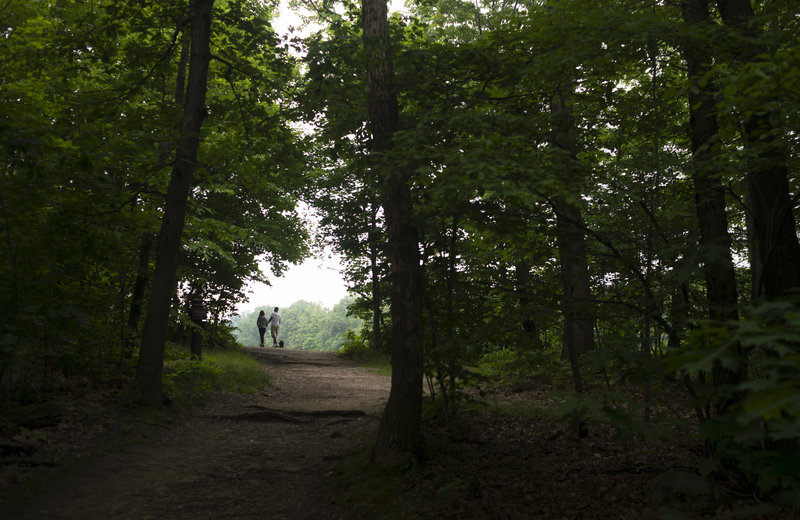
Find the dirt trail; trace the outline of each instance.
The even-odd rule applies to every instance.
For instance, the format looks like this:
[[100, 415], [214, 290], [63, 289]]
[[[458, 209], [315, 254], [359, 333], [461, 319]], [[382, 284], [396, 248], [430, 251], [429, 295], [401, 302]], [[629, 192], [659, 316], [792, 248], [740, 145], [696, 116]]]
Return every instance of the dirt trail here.
[[176, 427], [164, 428], [151, 433], [139, 443], [102, 458], [55, 486], [36, 505], [9, 515], [0, 513], [1, 520], [22, 519], [189, 519], [214, 518], [291, 520], [304, 519], [324, 520], [345, 518], [325, 480], [334, 469], [338, 459], [374, 429], [389, 393], [389, 379], [340, 359], [331, 353], [253, 347], [246, 349], [260, 359], [274, 376], [275, 385], [260, 395], [225, 394], [214, 400], [210, 407]]

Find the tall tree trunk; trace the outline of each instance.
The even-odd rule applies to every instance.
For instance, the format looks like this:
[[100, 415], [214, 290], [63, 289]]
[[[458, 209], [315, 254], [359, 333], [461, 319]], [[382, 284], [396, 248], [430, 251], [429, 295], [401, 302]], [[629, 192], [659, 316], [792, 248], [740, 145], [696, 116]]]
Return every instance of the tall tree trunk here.
[[[713, 80], [707, 76], [711, 65], [711, 54], [705, 43], [690, 42], [683, 46], [689, 81], [688, 94], [690, 117], [692, 152], [692, 175], [694, 186], [696, 211], [699, 227], [699, 238], [710, 320], [721, 323], [738, 320], [736, 276], [732, 256], [725, 201], [724, 187], [715, 163], [719, 132], [715, 99], [717, 88]], [[710, 24], [708, 0], [688, 0], [682, 4], [683, 19], [687, 25], [700, 29]], [[745, 364], [738, 370], [725, 369], [717, 361], [713, 371], [713, 383], [715, 388], [725, 385], [736, 385], [746, 379]], [[715, 403], [716, 413], [724, 413], [738, 398], [730, 393], [720, 393]], [[742, 355], [741, 346], [737, 344], [732, 347], [738, 356]]]
[[[793, 289], [800, 289], [800, 249], [793, 212], [793, 206], [789, 187], [786, 151], [780, 137], [775, 136], [773, 121], [780, 121], [782, 116], [769, 107], [761, 111], [742, 110], [745, 146], [754, 158], [748, 162], [747, 173], [755, 235], [760, 260], [759, 265], [764, 297], [774, 299], [787, 295]], [[756, 23], [754, 13], [749, 0], [718, 0], [717, 6], [724, 23], [738, 31], [742, 37], [740, 48], [734, 50], [735, 55], [744, 63], [758, 61], [758, 56], [768, 51], [760, 41], [763, 31]]]
[[190, 64], [187, 90], [175, 161], [167, 192], [166, 205], [157, 243], [155, 268], [142, 337], [142, 342], [136, 376], [130, 397], [132, 401], [158, 406], [164, 402], [162, 383], [164, 348], [167, 334], [172, 296], [175, 290], [177, 265], [188, 198], [196, 166], [201, 126], [206, 113], [205, 101], [210, 54], [211, 16], [214, 0], [196, 0], [193, 9]]
[[[582, 217], [579, 209], [561, 194], [553, 198], [553, 206], [556, 217], [556, 233], [562, 272], [563, 291], [564, 339], [564, 354], [570, 361], [572, 369], [574, 386], [577, 392], [583, 392], [583, 387], [578, 360], [582, 354], [594, 348], [594, 317], [592, 312], [588, 265], [586, 256], [585, 235]], [[575, 123], [563, 98], [563, 94], [560, 90], [554, 97], [551, 106], [551, 114], [553, 118], [553, 141], [556, 149], [557, 163], [564, 180], [565, 189], [569, 187], [579, 189], [582, 176], [577, 170], [576, 131]]]
[[[392, 382], [390, 395], [381, 420], [375, 451], [376, 456], [384, 457], [396, 452], [415, 451], [421, 439], [421, 418], [423, 367], [422, 346], [422, 305], [418, 234], [412, 219], [412, 205], [408, 173], [389, 169], [385, 174], [381, 195], [385, 216], [391, 269], [392, 363]], [[371, 135], [371, 151], [375, 157], [390, 149], [392, 135], [398, 126], [399, 118], [396, 94], [393, 83], [393, 65], [391, 61], [386, 0], [362, 0], [362, 10], [367, 78], [369, 89], [369, 120]]]
[[[715, 164], [718, 134], [717, 114], [715, 104], [716, 87], [712, 79], [706, 77], [711, 63], [710, 53], [699, 44], [689, 43], [684, 48], [690, 86], [688, 95], [689, 99], [692, 153], [692, 174], [695, 196], [695, 205], [699, 226], [699, 240], [704, 262], [704, 272], [710, 319], [717, 321], [738, 320], [735, 271], [731, 253], [731, 246], [725, 202], [724, 187]], [[688, 0], [682, 4], [684, 22], [691, 26], [699, 26], [710, 23], [707, 0]]]
[[569, 360], [572, 368], [574, 388], [578, 393], [583, 391], [582, 381], [579, 364], [579, 357], [584, 353], [594, 348], [593, 326], [595, 321], [590, 308], [590, 294], [585, 245], [585, 236], [582, 226], [582, 218], [578, 209], [565, 201], [563, 197], [558, 197], [553, 200], [556, 215], [557, 241], [562, 272], [564, 331], [563, 353]]

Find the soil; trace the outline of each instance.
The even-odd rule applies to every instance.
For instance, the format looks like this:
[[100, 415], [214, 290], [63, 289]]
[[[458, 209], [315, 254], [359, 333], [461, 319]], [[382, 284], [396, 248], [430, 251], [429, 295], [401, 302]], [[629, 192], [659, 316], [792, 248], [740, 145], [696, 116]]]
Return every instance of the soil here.
[[[0, 490], [16, 490], [34, 498], [0, 501], [0, 520], [67, 519], [168, 519], [375, 520], [392, 511], [392, 518], [447, 520], [597, 520], [682, 518], [687, 520], [731, 517], [776, 520], [800, 519], [800, 510], [782, 511], [746, 497], [723, 501], [698, 474], [698, 442], [691, 430], [680, 430], [651, 440], [618, 438], [627, 430], [593, 422], [584, 438], [578, 439], [563, 421], [554, 421], [539, 413], [502, 413], [501, 409], [540, 410], [552, 400], [546, 387], [492, 392], [491, 401], [502, 406], [481, 408], [452, 425], [429, 419], [424, 426], [427, 446], [420, 465], [398, 473], [393, 494], [379, 497], [369, 483], [384, 476], [341, 471], [341, 458], [372, 442], [390, 390], [390, 379], [329, 353], [250, 347], [246, 351], [264, 362], [275, 383], [261, 394], [219, 394], [203, 410], [165, 422], [117, 415], [98, 403], [94, 413], [87, 413], [90, 403], [74, 408], [72, 415], [63, 413], [57, 425], [32, 427], [27, 442], [0, 438], [0, 448], [18, 447], [23, 456], [0, 458]], [[689, 413], [678, 400], [662, 404], [661, 413], [680, 418]], [[39, 473], [44, 493], [33, 494], [23, 483]], [[340, 496], [342, 488], [353, 492], [349, 498]], [[46, 423], [47, 412], [36, 415]]]
[[80, 464], [78, 469], [50, 484], [46, 493], [27, 504], [4, 504], [1, 520], [32, 519], [187, 519], [214, 518], [293, 520], [300, 519], [332, 520], [346, 517], [336, 502], [328, 479], [340, 458], [373, 433], [389, 393], [390, 379], [346, 361], [333, 353], [251, 347], [246, 350], [263, 361], [275, 384], [260, 395], [218, 394], [207, 408], [175, 424], [146, 428], [140, 439]]

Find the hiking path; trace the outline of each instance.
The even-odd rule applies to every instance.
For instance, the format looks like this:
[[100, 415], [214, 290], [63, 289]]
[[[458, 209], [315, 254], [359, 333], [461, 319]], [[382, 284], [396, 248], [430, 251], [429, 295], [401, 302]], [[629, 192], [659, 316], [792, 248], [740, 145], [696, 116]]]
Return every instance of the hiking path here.
[[246, 347], [247, 352], [263, 362], [275, 383], [259, 394], [218, 394], [202, 411], [175, 425], [150, 427], [137, 441], [91, 459], [65, 478], [57, 479], [36, 502], [1, 517], [8, 520], [48, 518], [52, 520], [91, 519], [248, 519], [296, 520], [301, 519], [330, 520], [345, 518], [328, 480], [339, 459], [373, 434], [389, 393], [390, 379], [354, 364], [331, 352]]

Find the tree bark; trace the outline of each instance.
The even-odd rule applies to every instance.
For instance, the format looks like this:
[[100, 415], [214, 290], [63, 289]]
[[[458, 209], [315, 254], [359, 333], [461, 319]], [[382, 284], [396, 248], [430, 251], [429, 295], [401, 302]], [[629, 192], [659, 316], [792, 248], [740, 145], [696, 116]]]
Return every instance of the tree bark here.
[[580, 355], [594, 348], [593, 328], [594, 320], [590, 307], [590, 294], [584, 235], [580, 212], [561, 197], [556, 197], [553, 202], [556, 215], [557, 241], [562, 272], [562, 281], [563, 293], [562, 310], [564, 318], [564, 334], [563, 353], [569, 360], [572, 368], [574, 388], [578, 393], [583, 391], [579, 362]]
[[[422, 305], [418, 233], [412, 220], [412, 204], [408, 173], [388, 168], [385, 172], [381, 196], [384, 210], [391, 268], [392, 365], [392, 384], [389, 398], [383, 414], [375, 447], [375, 455], [384, 458], [395, 453], [412, 452], [418, 448], [421, 438], [421, 417], [423, 372], [422, 353]], [[399, 124], [399, 114], [393, 82], [393, 67], [390, 50], [386, 0], [362, 0], [362, 11], [367, 78], [369, 89], [369, 127], [371, 134], [370, 148], [374, 157], [390, 150], [392, 136]]]
[[[563, 195], [559, 195], [553, 198], [553, 207], [555, 212], [557, 241], [562, 271], [563, 294], [562, 309], [564, 320], [564, 337], [563, 350], [571, 365], [575, 390], [579, 392], [583, 392], [583, 387], [579, 364], [579, 356], [594, 348], [594, 318], [591, 307], [591, 298], [588, 267], [586, 255], [585, 234], [580, 210]], [[556, 161], [564, 180], [564, 187], [579, 187], [581, 176], [577, 170], [576, 133], [575, 123], [563, 99], [563, 95], [560, 91], [554, 96], [551, 106], [551, 114], [553, 118], [553, 139], [557, 157]]]
[[[708, 75], [712, 60], [707, 44], [689, 41], [684, 46], [683, 52], [686, 61], [689, 84], [688, 96], [690, 117], [692, 152], [692, 174], [695, 196], [695, 205], [699, 228], [699, 241], [705, 281], [709, 318], [718, 323], [734, 322], [739, 319], [735, 268], [733, 263], [725, 200], [724, 186], [716, 165], [719, 131], [715, 98], [717, 91], [716, 83]], [[683, 21], [689, 26], [701, 29], [712, 24], [709, 14], [708, 0], [687, 0], [682, 5]], [[715, 362], [712, 374], [714, 389], [727, 385], [737, 385], [746, 379], [746, 363], [741, 363], [741, 368], [734, 370], [723, 367], [719, 362]], [[725, 413], [740, 397], [730, 392], [715, 392], [715, 409], [718, 414]], [[742, 357], [742, 346], [738, 343], [731, 346], [738, 358]]]
[[[760, 276], [764, 296], [768, 299], [780, 298], [800, 288], [800, 244], [798, 240], [789, 185], [786, 151], [780, 137], [775, 136], [773, 121], [780, 121], [782, 116], [769, 107], [761, 111], [742, 110], [745, 146], [753, 157], [747, 166], [747, 173], [756, 243], [758, 248]], [[754, 13], [749, 0], [718, 0], [717, 5], [724, 24], [737, 30], [742, 35], [740, 48], [732, 50], [742, 63], [756, 62], [759, 55], [768, 51], [760, 41], [763, 35], [761, 27], [756, 24]]]
[[205, 101], [210, 54], [211, 16], [214, 0], [196, 0], [194, 4], [191, 39], [191, 51], [188, 82], [175, 162], [168, 186], [165, 209], [156, 249], [156, 263], [142, 336], [142, 341], [136, 376], [130, 396], [131, 401], [157, 406], [164, 403], [162, 384], [164, 349], [168, 328], [172, 296], [175, 290], [177, 266], [188, 198], [196, 167], [202, 122], [206, 114]]
[[[758, 301], [763, 295], [762, 273], [764, 268], [761, 265], [761, 256], [759, 252], [759, 244], [752, 212], [751, 210], [746, 213], [746, 223], [748, 247], [748, 255], [750, 266], [750, 279], [751, 283], [750, 296], [752, 302]], [[745, 205], [748, 209], [753, 207], [752, 192], [748, 191], [745, 196]]]
[[[690, 86], [688, 95], [690, 115], [692, 158], [692, 173], [695, 197], [695, 206], [699, 227], [699, 239], [704, 265], [704, 272], [710, 319], [717, 321], [738, 320], [736, 282], [726, 210], [724, 187], [714, 163], [719, 130], [715, 105], [716, 86], [712, 80], [706, 77], [711, 64], [710, 52], [697, 44], [687, 43], [684, 48], [684, 55], [687, 65]], [[688, 0], [682, 4], [684, 22], [692, 27], [711, 23], [708, 11], [708, 0]]]

